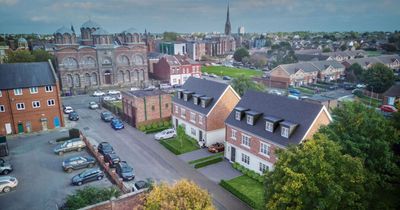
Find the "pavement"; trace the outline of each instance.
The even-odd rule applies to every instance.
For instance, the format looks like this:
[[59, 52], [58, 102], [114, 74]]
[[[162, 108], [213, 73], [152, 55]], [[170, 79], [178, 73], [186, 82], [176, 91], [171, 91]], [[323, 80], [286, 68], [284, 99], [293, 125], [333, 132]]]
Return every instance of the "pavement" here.
[[201, 168], [197, 169], [198, 171], [204, 175], [209, 179], [216, 183], [218, 183], [222, 180], [229, 180], [237, 177], [243, 175], [242, 173], [232, 167], [228, 160], [224, 159], [223, 161], [218, 163], [214, 164]]
[[186, 162], [191, 162], [189, 161], [196, 160], [201, 158], [208, 157], [214, 155], [215, 155], [215, 153], [211, 153], [205, 148], [201, 149], [199, 149], [194, 151], [182, 154], [178, 156], [180, 159]]
[[183, 178], [191, 180], [195, 182], [201, 187], [209, 191], [213, 198], [213, 203], [219, 209], [227, 209], [231, 210], [240, 209], [249, 209], [251, 208], [237, 198], [188, 164], [183, 160], [166, 149], [160, 144], [154, 140], [153, 135], [147, 135], [126, 124], [125, 129], [114, 132], [109, 123], [101, 122], [100, 115], [101, 110], [90, 110], [87, 106], [90, 101], [97, 101], [97, 98], [86, 96], [75, 96], [63, 98], [63, 104], [72, 106], [77, 111], [80, 116], [80, 120], [73, 125], [82, 130], [86, 136], [98, 142], [107, 141], [113, 145], [114, 149], [121, 159], [126, 161], [134, 168], [136, 176], [135, 180], [151, 178], [157, 182], [167, 182], [171, 183], [175, 181]]
[[81, 189], [87, 186], [109, 187], [113, 185], [106, 177], [99, 181], [92, 182], [79, 186], [72, 186], [70, 183], [73, 176], [84, 170], [76, 170], [69, 174], [63, 171], [61, 165], [63, 160], [76, 155], [88, 155], [87, 151], [65, 153], [62, 157], [52, 153], [56, 143], [48, 143], [64, 136], [68, 136], [68, 132], [64, 129], [41, 133], [13, 136], [8, 138], [8, 142], [10, 154], [7, 158], [13, 166], [14, 170], [9, 175], [17, 178], [18, 182], [18, 186], [12, 191], [8, 193], [0, 193], [0, 209], [5, 210], [11, 210], [28, 209], [33, 210], [54, 209], [63, 204], [67, 195], [74, 193], [76, 189]]

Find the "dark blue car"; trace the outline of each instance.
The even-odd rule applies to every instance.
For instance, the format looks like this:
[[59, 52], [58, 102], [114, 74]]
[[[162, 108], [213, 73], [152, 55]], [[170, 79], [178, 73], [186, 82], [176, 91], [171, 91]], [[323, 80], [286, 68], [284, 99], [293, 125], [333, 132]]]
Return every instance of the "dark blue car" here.
[[119, 130], [124, 128], [124, 125], [121, 120], [117, 119], [112, 119], [111, 123], [111, 127], [116, 130]]
[[290, 95], [293, 95], [298, 96], [302, 93], [298, 90], [296, 89], [289, 89], [288, 91]]

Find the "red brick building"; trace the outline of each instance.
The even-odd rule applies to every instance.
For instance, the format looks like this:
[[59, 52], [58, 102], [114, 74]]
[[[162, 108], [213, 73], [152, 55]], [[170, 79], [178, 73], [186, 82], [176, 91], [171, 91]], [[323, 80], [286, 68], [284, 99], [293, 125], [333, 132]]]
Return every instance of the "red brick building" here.
[[158, 62], [153, 64], [153, 71], [150, 76], [158, 80], [169, 83], [172, 85], [181, 85], [185, 83], [188, 78], [192, 76], [199, 78], [201, 77], [201, 64], [185, 56], [177, 55], [174, 56], [170, 55], [165, 55], [160, 58]]
[[150, 124], [156, 122], [167, 120], [169, 121], [171, 117], [171, 95], [163, 91], [157, 89], [149, 91], [148, 90], [126, 91], [122, 91], [122, 101], [124, 116], [132, 126], [137, 127], [144, 125]]
[[207, 147], [217, 142], [221, 143], [224, 141], [225, 129], [224, 121], [241, 98], [239, 96], [229, 85], [213, 81], [190, 77], [177, 93], [177, 95], [173, 99], [173, 107], [172, 120], [175, 128], [179, 125], [183, 126], [187, 135], [197, 140], [201, 146], [204, 143]]
[[324, 106], [320, 104], [296, 100], [285, 97], [268, 94], [248, 90], [230, 114], [225, 122], [226, 126], [225, 145], [225, 158], [232, 162], [237, 162], [249, 169], [261, 173], [267, 170], [272, 170], [277, 159], [275, 152], [277, 148], [283, 149], [290, 145], [297, 145], [310, 138], [323, 125], [329, 124], [332, 120], [330, 115]]
[[36, 63], [26, 63], [4, 64], [0, 64], [0, 135], [5, 135], [27, 132], [35, 132], [64, 126], [64, 122], [61, 104], [59, 84], [53, 67], [51, 62], [40, 62]]

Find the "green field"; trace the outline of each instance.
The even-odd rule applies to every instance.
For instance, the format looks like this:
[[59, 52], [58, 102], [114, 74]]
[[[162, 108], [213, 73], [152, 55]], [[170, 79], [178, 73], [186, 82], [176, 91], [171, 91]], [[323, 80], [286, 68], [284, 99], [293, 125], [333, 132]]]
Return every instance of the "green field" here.
[[202, 72], [206, 72], [210, 74], [212, 73], [217, 75], [220, 76], [229, 76], [233, 78], [239, 77], [240, 75], [244, 75], [250, 77], [258, 77], [263, 75], [263, 73], [262, 71], [247, 69], [241, 69], [232, 67], [218, 66], [204, 66], [206, 67], [202, 67]]
[[260, 183], [251, 178], [246, 175], [242, 175], [242, 176], [237, 177], [226, 182], [239, 191], [243, 194], [246, 195], [254, 201], [256, 202], [257, 206], [263, 206], [265, 205], [264, 194], [264, 188], [263, 184]]

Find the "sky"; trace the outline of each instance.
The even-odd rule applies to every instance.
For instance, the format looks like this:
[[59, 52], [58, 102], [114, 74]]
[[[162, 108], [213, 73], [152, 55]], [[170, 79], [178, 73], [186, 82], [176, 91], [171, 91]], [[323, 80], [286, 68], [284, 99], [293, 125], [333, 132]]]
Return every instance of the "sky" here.
[[[223, 32], [226, 18], [227, 0], [62, 0], [0, 0], [0, 33], [31, 33], [46, 34], [54, 33], [59, 27], [73, 25], [77, 32], [82, 24], [89, 19], [98, 23], [108, 32], [117, 33], [129, 28], [133, 27], [142, 32], [146, 29], [150, 32], [159, 33], [166, 31], [172, 31], [185, 33], [190, 32]], [[230, 0], [230, 13], [232, 32], [237, 32], [238, 26], [244, 26], [246, 32], [312, 31], [389, 31], [400, 30], [400, 0]]]

